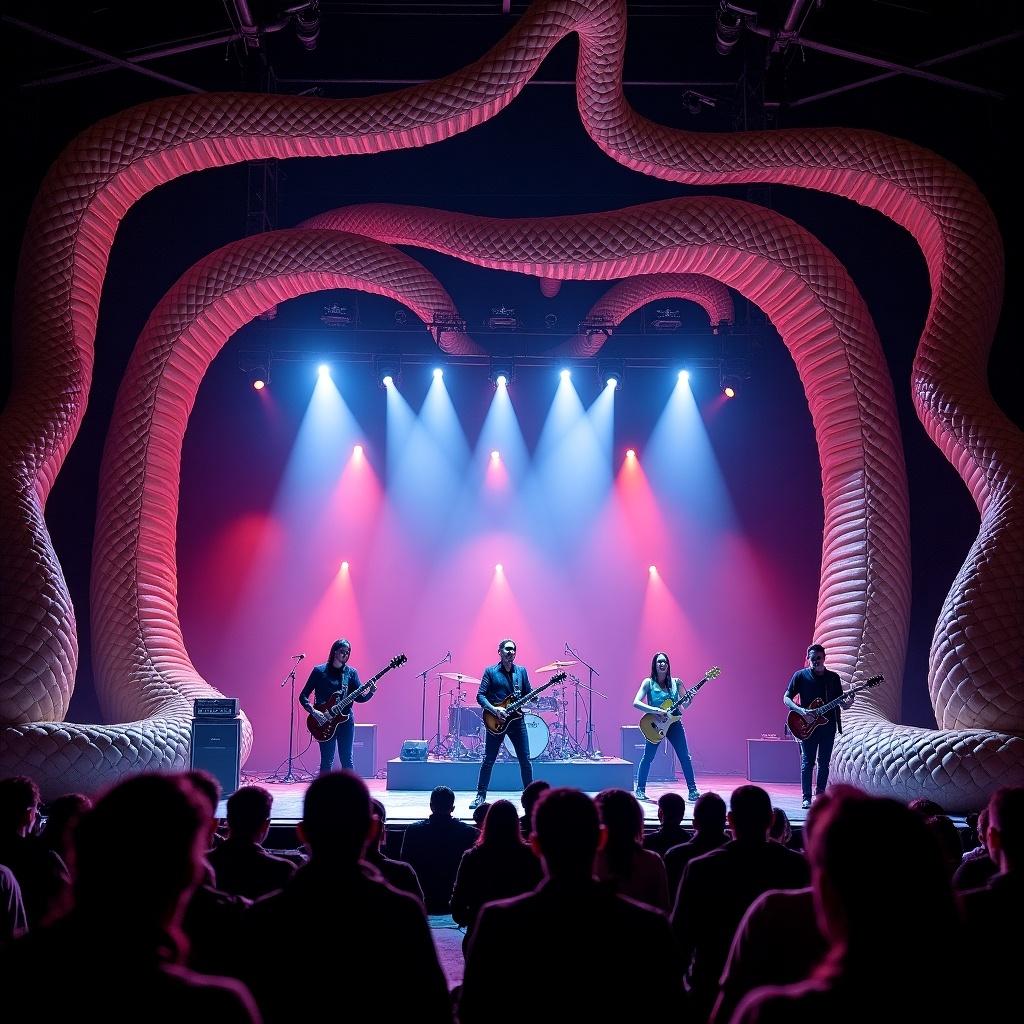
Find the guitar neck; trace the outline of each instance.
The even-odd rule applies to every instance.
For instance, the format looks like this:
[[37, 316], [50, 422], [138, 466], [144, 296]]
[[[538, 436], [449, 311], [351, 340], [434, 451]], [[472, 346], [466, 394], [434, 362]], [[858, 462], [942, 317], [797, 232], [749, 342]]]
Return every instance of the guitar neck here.
[[814, 710], [819, 714], [826, 713], [838, 707], [848, 697], [864, 689], [868, 688], [868, 683], [853, 686], [839, 697]]
[[538, 696], [545, 690], [565, 678], [565, 674], [562, 673], [540, 686], [533, 689], [506, 707], [506, 711], [516, 711], [530, 702]]
[[682, 693], [679, 699], [673, 704], [673, 713], [684, 703], [689, 700], [709, 681], [709, 677], [706, 676]]

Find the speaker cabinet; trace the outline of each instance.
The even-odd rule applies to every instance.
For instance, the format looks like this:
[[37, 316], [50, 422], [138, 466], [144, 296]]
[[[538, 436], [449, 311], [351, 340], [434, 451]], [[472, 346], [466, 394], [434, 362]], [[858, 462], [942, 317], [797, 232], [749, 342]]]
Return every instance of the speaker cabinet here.
[[[646, 740], [637, 725], [623, 725], [621, 729], [621, 757], [634, 765], [634, 780], [636, 773], [636, 767], [641, 762], [646, 746]], [[670, 744], [666, 741], [662, 741], [652, 763], [648, 781], [674, 781], [677, 760]]]
[[376, 724], [371, 724], [356, 723], [353, 741], [353, 763], [355, 773], [364, 778], [374, 778], [376, 770]]
[[210, 773], [220, 782], [224, 797], [229, 796], [239, 788], [241, 719], [236, 718], [224, 720], [193, 719], [192, 724], [192, 734], [190, 752], [190, 768], [204, 770]]
[[796, 740], [764, 739], [747, 739], [748, 766], [746, 778], [752, 782], [780, 782], [796, 784], [800, 782], [800, 745]]

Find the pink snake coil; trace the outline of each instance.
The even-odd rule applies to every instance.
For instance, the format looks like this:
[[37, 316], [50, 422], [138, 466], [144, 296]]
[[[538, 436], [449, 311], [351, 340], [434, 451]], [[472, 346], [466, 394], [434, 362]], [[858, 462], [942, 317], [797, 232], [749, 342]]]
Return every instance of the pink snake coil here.
[[[14, 383], [0, 431], [0, 579], [8, 600], [0, 690], [0, 771], [32, 773], [47, 795], [72, 789], [94, 790], [129, 772], [186, 765], [191, 698], [216, 692], [195, 672], [184, 646], [177, 615], [174, 550], [180, 437], [205, 365], [233, 329], [280, 299], [344, 281], [398, 297], [425, 318], [451, 306], [437, 282], [386, 243], [420, 244], [487, 266], [558, 280], [694, 273], [735, 288], [765, 309], [787, 342], [805, 386], [821, 455], [826, 520], [815, 636], [830, 647], [830, 663], [853, 681], [883, 671], [890, 686], [857, 703], [835, 752], [833, 778], [901, 797], [933, 796], [952, 812], [977, 807], [996, 784], [1024, 784], [1024, 685], [1022, 681], [1024, 542], [1019, 495], [1024, 456], [1021, 433], [995, 405], [986, 383], [987, 358], [1003, 294], [1002, 246], [993, 214], [972, 181], [939, 156], [906, 142], [863, 130], [820, 129], [702, 135], [670, 129], [639, 117], [624, 100], [625, 4], [620, 0], [537, 0], [506, 38], [478, 61], [436, 83], [348, 102], [242, 93], [177, 97], [137, 106], [100, 122], [73, 141], [50, 171], [33, 206], [19, 266], [14, 323]], [[77, 668], [76, 616], [43, 518], [47, 497], [80, 424], [90, 387], [99, 299], [114, 234], [130, 206], [156, 186], [193, 171], [255, 159], [354, 155], [427, 145], [479, 125], [511, 102], [556, 43], [573, 31], [580, 37], [577, 102], [586, 131], [609, 157], [644, 174], [691, 185], [770, 182], [830, 192], [877, 210], [912, 233], [926, 259], [933, 294], [913, 365], [912, 394], [921, 423], [967, 485], [980, 513], [980, 530], [949, 593], [934, 631], [928, 682], [938, 730], [896, 725], [910, 608], [906, 481], [888, 373], [864, 304], [834, 258], [795, 225], [767, 210], [729, 200], [680, 200], [579, 217], [499, 222], [384, 206], [337, 211], [306, 227], [224, 247], [187, 272], [153, 312], [122, 385], [104, 458], [91, 598], [98, 698], [109, 726], [64, 723]], [[442, 335], [453, 351], [472, 351], [470, 338]]]

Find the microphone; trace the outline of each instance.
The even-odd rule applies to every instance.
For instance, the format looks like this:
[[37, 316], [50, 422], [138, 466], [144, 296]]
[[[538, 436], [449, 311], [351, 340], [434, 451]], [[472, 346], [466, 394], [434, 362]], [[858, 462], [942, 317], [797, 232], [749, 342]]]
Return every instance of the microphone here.
[[306, 655], [304, 653], [300, 653], [298, 654], [293, 656], [293, 660], [295, 660], [300, 661], [304, 659]]
[[452, 654], [450, 650], [449, 649], [446, 656], [446, 660], [450, 663], [452, 659]]

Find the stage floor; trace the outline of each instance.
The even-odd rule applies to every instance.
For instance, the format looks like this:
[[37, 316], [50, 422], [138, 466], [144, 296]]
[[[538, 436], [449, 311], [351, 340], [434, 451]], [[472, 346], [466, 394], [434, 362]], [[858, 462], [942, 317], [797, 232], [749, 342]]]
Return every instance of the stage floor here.
[[[365, 779], [373, 797], [385, 804], [388, 825], [405, 824], [429, 816], [429, 790], [389, 789], [385, 778]], [[255, 783], [265, 786], [273, 795], [272, 820], [274, 824], [292, 824], [301, 819], [303, 797], [309, 782], [285, 783], [261, 782], [259, 776], [250, 777], [243, 774], [243, 783]], [[798, 779], [793, 784], [758, 782], [770, 795], [774, 806], [783, 807], [793, 824], [802, 824], [807, 812], [801, 809], [801, 792]], [[646, 791], [650, 800], [643, 805], [646, 824], [657, 824], [657, 798], [668, 790], [678, 792], [685, 797], [687, 785], [680, 777], [675, 783], [649, 781]], [[697, 781], [700, 792], [716, 791], [727, 801], [733, 789], [750, 782], [743, 775], [699, 775]], [[464, 820], [472, 820], [469, 804], [475, 795], [475, 789], [456, 790], [455, 816]], [[520, 790], [504, 791], [493, 789], [488, 794], [489, 800], [508, 799], [519, 805]], [[534, 762], [535, 778], [544, 778], [544, 762]], [[692, 805], [687, 801], [685, 822], [692, 823]], [[218, 809], [218, 817], [226, 814], [223, 800]]]

